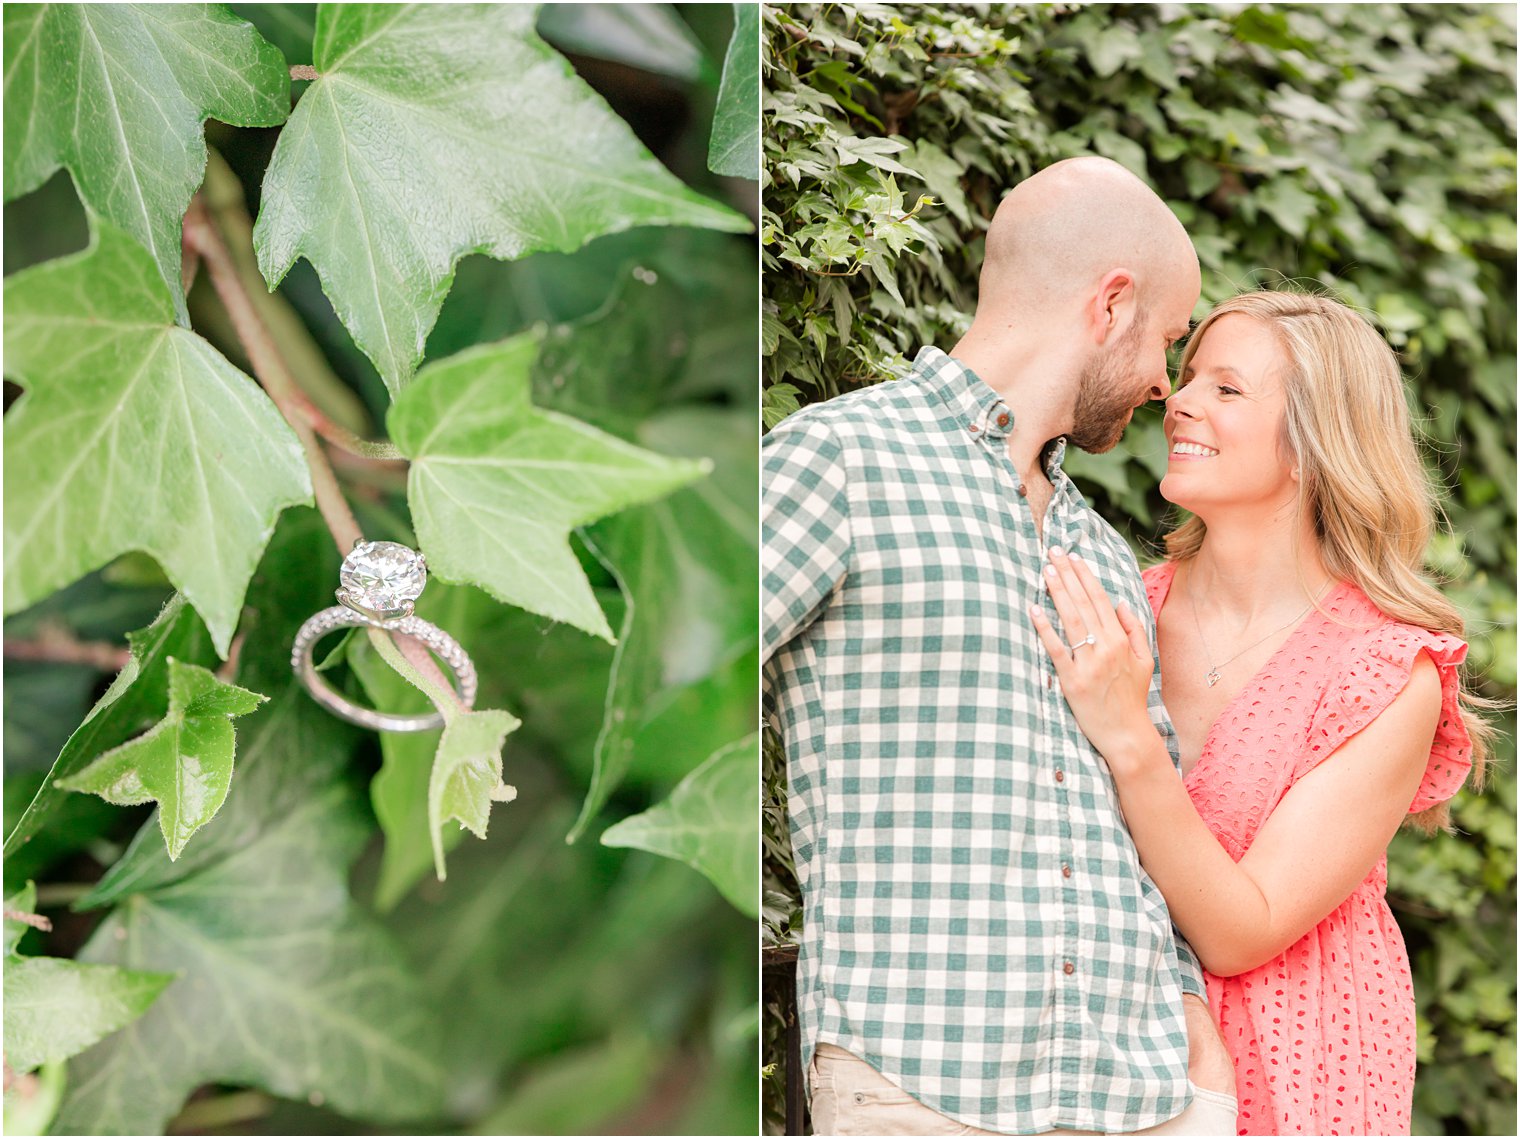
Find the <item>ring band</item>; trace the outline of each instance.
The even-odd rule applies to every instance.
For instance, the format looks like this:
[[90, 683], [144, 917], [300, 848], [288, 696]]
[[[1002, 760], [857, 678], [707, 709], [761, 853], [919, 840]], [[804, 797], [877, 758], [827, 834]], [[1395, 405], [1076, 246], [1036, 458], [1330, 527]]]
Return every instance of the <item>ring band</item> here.
[[316, 642], [337, 629], [353, 627], [371, 627], [413, 636], [434, 652], [453, 673], [455, 690], [466, 709], [472, 707], [476, 696], [478, 680], [473, 663], [456, 640], [433, 624], [415, 616], [389, 620], [377, 619], [343, 606], [335, 606], [319, 612], [306, 621], [296, 635], [292, 650], [292, 667], [315, 700], [334, 714], [350, 722], [369, 729], [397, 732], [417, 732], [443, 727], [444, 719], [440, 712], [412, 715], [382, 713], [353, 703], [330, 687], [316, 670], [312, 657]]
[[1083, 647], [1095, 645], [1097, 641], [1096, 634], [1090, 633], [1082, 640], [1074, 643], [1069, 646], [1069, 650], [1074, 658], [1077, 649]]
[[313, 661], [314, 646], [329, 633], [342, 628], [365, 627], [410, 635], [425, 645], [453, 672], [453, 686], [464, 708], [473, 707], [479, 681], [472, 661], [456, 640], [442, 629], [414, 615], [414, 606], [428, 579], [424, 555], [399, 543], [358, 541], [342, 564], [337, 599], [343, 604], [319, 611], [302, 625], [292, 645], [291, 667], [315, 701], [340, 718], [368, 729], [397, 732], [418, 732], [442, 727], [445, 721], [441, 711], [412, 715], [390, 714], [357, 705], [333, 689], [318, 673]]

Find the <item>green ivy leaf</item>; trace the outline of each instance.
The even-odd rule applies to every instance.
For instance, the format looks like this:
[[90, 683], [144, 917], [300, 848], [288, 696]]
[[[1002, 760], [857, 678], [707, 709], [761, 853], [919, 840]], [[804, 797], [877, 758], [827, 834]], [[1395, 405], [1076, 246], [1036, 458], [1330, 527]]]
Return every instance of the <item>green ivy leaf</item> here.
[[[478, 1124], [482, 1135], [574, 1135], [606, 1133], [624, 1114], [637, 1110], [667, 1059], [657, 1042], [642, 1034], [630, 1033], [558, 1053], [531, 1071], [526, 1080], [513, 1088], [505, 1101]], [[586, 1088], [596, 1088], [595, 1097], [585, 1095]]]
[[85, 206], [135, 237], [150, 252], [179, 324], [189, 325], [181, 283], [181, 229], [183, 216], [204, 174], [207, 156], [202, 124], [208, 117], [239, 126], [273, 126], [285, 122], [290, 105], [286, 61], [247, 23], [215, 4], [6, 5], [4, 17], [4, 193], [7, 201], [36, 189], [60, 166], [69, 170]]
[[526, 335], [461, 353], [426, 368], [394, 404], [387, 419], [392, 440], [409, 459], [408, 498], [419, 539], [432, 573], [445, 581], [477, 584], [500, 600], [565, 622], [611, 641], [612, 633], [568, 542], [570, 529], [667, 493], [700, 477], [711, 467], [707, 462], [665, 459], [557, 413], [533, 408], [529, 396], [538, 337]]
[[152, 801], [159, 803], [158, 817], [169, 857], [176, 860], [190, 836], [210, 821], [225, 800], [233, 773], [235, 737], [231, 719], [253, 712], [267, 697], [220, 681], [208, 670], [169, 657], [169, 706], [165, 717], [145, 734], [111, 750], [75, 774], [56, 782], [66, 790], [96, 794], [115, 805], [134, 805]]
[[558, 47], [571, 53], [619, 62], [636, 68], [688, 82], [698, 81], [711, 71], [701, 45], [670, 4], [554, 3], [541, 6], [537, 22], [538, 33]]
[[132, 658], [64, 745], [43, 785], [7, 837], [4, 852], [7, 862], [54, 820], [61, 800], [67, 798], [59, 783], [82, 770], [93, 759], [141, 729], [143, 724], [162, 717], [168, 705], [168, 660], [209, 662], [215, 658], [205, 626], [177, 594], [149, 627], [128, 635]]
[[444, 828], [449, 821], [457, 821], [480, 838], [485, 838], [492, 801], [508, 802], [516, 797], [516, 790], [502, 782], [501, 748], [506, 736], [521, 725], [517, 719], [505, 711], [464, 709], [450, 693], [445, 693], [419, 671], [381, 631], [371, 629], [367, 640], [389, 667], [425, 695], [439, 709], [444, 725], [429, 773], [427, 796], [428, 829], [435, 871], [440, 882], [447, 877], [444, 856]]
[[469, 842], [452, 855], [448, 888], [413, 891], [391, 920], [423, 972], [429, 1002], [451, 1011], [442, 1057], [456, 1088], [515, 1089], [536, 1059], [563, 1049], [565, 1040], [596, 1040], [625, 1029], [647, 1028], [651, 1009], [664, 1009], [684, 1018], [702, 1012], [692, 963], [707, 970], [719, 951], [715, 933], [730, 914], [710, 891], [695, 888], [691, 872], [679, 864], [588, 844], [566, 847], [562, 838], [574, 809], [557, 792], [558, 776], [543, 771], [534, 790], [525, 779], [523, 796], [535, 803], [532, 819], [520, 828], [498, 828], [485, 843]]
[[271, 159], [254, 237], [262, 272], [274, 287], [298, 256], [311, 260], [340, 319], [395, 393], [411, 379], [461, 257], [476, 252], [507, 260], [540, 250], [573, 251], [595, 236], [641, 225], [689, 225], [738, 231], [750, 228], [744, 217], [687, 189], [648, 153], [631, 132], [534, 32], [535, 5], [379, 5], [353, 4], [319, 8], [314, 52], [319, 77], [304, 94]]
[[759, 180], [759, 8], [757, 4], [733, 3], [734, 29], [727, 49], [708, 153], [708, 166], [714, 173]]
[[965, 166], [927, 139], [919, 139], [909, 151], [904, 152], [905, 162], [915, 171], [915, 175], [963, 226], [970, 226], [970, 209], [961, 182], [966, 173]]
[[506, 737], [520, 725], [520, 720], [503, 710], [484, 710], [454, 713], [443, 730], [433, 764], [428, 791], [428, 811], [436, 874], [441, 881], [446, 877], [441, 833], [445, 823], [454, 819], [481, 839], [485, 838], [492, 801], [507, 802], [516, 797], [516, 790], [503, 783], [501, 750]]
[[[208, 1081], [256, 1085], [277, 1096], [321, 1103], [354, 1118], [384, 1122], [431, 1117], [439, 1108], [443, 1075], [435, 1063], [439, 1027], [395, 945], [347, 896], [348, 867], [372, 831], [361, 798], [344, 773], [355, 735], [321, 709], [288, 678], [251, 726], [239, 766], [240, 787], [204, 837], [177, 863], [170, 862], [151, 822], [85, 905], [125, 901], [103, 922], [79, 956], [84, 961], [177, 971], [183, 976], [140, 1020], [76, 1058], [56, 1129], [61, 1134], [159, 1134], [192, 1091]], [[143, 1056], [152, 1056], [152, 1079], [144, 1079]]]
[[[284, 513], [252, 583], [235, 681], [244, 688], [268, 693], [273, 698], [240, 727], [238, 765], [239, 791], [177, 861], [170, 859], [157, 825], [143, 825], [126, 850], [75, 908], [90, 909], [119, 903], [135, 894], [165, 889], [225, 860], [258, 838], [270, 823], [297, 809], [323, 773], [330, 781], [334, 762], [359, 739], [359, 731], [327, 713], [300, 688], [290, 669], [290, 645], [299, 626], [313, 611], [330, 604], [340, 559], [319, 513], [312, 508], [296, 508]], [[299, 762], [284, 755], [292, 740], [308, 739], [313, 772], [297, 778], [281, 777], [280, 764]], [[162, 716], [167, 706], [167, 664], [158, 665], [159, 704], [133, 731]], [[284, 699], [287, 688], [301, 699]], [[192, 622], [195, 614], [186, 607], [183, 611]]]
[[[630, 769], [651, 764], [683, 775], [701, 763], [714, 749], [754, 723], [755, 684], [746, 684], [740, 661], [754, 651], [757, 583], [753, 568], [757, 557], [755, 436], [752, 415], [702, 408], [670, 411], [641, 425], [639, 439], [661, 453], [685, 456], [706, 448], [726, 457], [712, 479], [655, 504], [627, 512], [596, 527], [590, 538], [596, 551], [615, 574], [628, 602], [613, 671], [591, 784], [570, 840], [582, 835]], [[672, 716], [682, 722], [673, 739], [661, 721]], [[686, 697], [702, 691], [696, 708], [686, 708]]]
[[638, 848], [686, 863], [706, 876], [738, 910], [752, 917], [759, 917], [760, 869], [759, 815], [755, 798], [759, 736], [754, 734], [723, 747], [681, 781], [669, 798], [640, 814], [619, 821], [601, 835], [603, 845]]
[[[36, 885], [29, 881], [24, 888], [5, 900], [4, 941], [4, 1052], [8, 1071], [23, 1075], [45, 1064], [58, 1064], [140, 1016], [170, 982], [175, 975], [79, 964], [69, 960], [16, 955], [18, 941], [32, 926], [10, 914], [32, 914], [36, 907]], [[46, 1096], [28, 1106], [49, 1120], [56, 1106], [56, 1100]], [[6, 1133], [34, 1133], [13, 1129], [8, 1116]], [[13, 1093], [7, 1089], [7, 1110]]]
[[[382, 766], [370, 783], [370, 797], [375, 816], [385, 839], [374, 897], [374, 908], [383, 913], [390, 910], [436, 864], [428, 808], [428, 788], [441, 730], [419, 732], [379, 732]], [[433, 710], [429, 700], [380, 658], [367, 636], [354, 639], [347, 660], [372, 706], [399, 714], [415, 714]], [[419, 615], [448, 630], [468, 648], [466, 623], [461, 620], [466, 596], [484, 597], [475, 590], [430, 582], [418, 610]], [[446, 853], [456, 845], [464, 833], [459, 827], [444, 826], [439, 841]]]
[[43, 1063], [68, 1059], [140, 1017], [175, 978], [175, 974], [125, 969], [107, 965], [91, 965], [63, 959], [10, 956], [4, 965], [4, 1046], [6, 1065], [17, 1074], [28, 1073]]
[[764, 428], [768, 430], [801, 408], [800, 397], [802, 393], [796, 386], [785, 383], [777, 383], [771, 385], [764, 390], [762, 398], [762, 419]]
[[1302, 189], [1296, 181], [1282, 176], [1268, 182], [1255, 193], [1254, 199], [1259, 208], [1273, 219], [1287, 233], [1298, 239], [1305, 238], [1310, 223], [1320, 211], [1320, 201], [1313, 195]]
[[200, 337], [176, 325], [170, 299], [149, 254], [129, 236], [97, 218], [93, 243], [87, 251], [15, 274], [5, 282], [5, 370], [28, 389], [5, 416], [5, 613], [18, 611], [128, 550], [148, 551], [205, 619], [219, 654], [226, 656], [251, 574], [282, 508], [311, 500], [311, 486], [298, 439], [267, 397]]

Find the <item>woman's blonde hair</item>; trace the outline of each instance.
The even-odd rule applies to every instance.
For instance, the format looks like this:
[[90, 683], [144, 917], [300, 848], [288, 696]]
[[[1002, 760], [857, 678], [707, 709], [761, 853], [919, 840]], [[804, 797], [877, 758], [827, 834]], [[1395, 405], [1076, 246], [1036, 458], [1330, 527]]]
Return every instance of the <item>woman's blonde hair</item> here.
[[[1224, 315], [1252, 316], [1273, 331], [1283, 352], [1285, 405], [1281, 446], [1298, 466], [1298, 510], [1312, 519], [1323, 562], [1334, 579], [1352, 582], [1389, 618], [1438, 632], [1464, 637], [1461, 613], [1421, 573], [1438, 506], [1413, 436], [1398, 359], [1373, 325], [1357, 311], [1328, 297], [1286, 291], [1257, 291], [1234, 296], [1215, 307], [1193, 332], [1180, 360], [1183, 373], [1210, 326]], [[1483, 785], [1492, 729], [1481, 712], [1497, 704], [1471, 692], [1464, 683], [1460, 699], [1462, 718], [1473, 742], [1472, 786]], [[1197, 554], [1207, 527], [1191, 516], [1165, 537], [1168, 560], [1187, 561]], [[1449, 806], [1444, 802], [1412, 816], [1411, 823], [1431, 832], [1449, 825]]]

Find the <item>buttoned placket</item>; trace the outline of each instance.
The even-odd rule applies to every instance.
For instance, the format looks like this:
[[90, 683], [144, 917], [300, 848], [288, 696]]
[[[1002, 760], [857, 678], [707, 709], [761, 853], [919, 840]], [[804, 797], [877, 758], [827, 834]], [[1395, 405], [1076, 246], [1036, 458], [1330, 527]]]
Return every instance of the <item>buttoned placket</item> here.
[[[1061, 942], [1051, 966], [1058, 971], [1057, 1005], [1069, 1015], [1052, 1058], [1052, 1076], [1057, 1086], [1057, 1099], [1063, 1107], [1075, 1108], [1079, 1090], [1061, 1081], [1065, 1070], [1080, 1070], [1088, 1044], [1082, 1031], [1086, 978], [1080, 953], [1082, 938], [1079, 882], [1077, 878], [1072, 804], [1084, 771], [1075, 754], [1074, 741], [1062, 735], [1066, 747], [1052, 759], [1051, 784], [1057, 822], [1056, 874], [1061, 902]], [[1072, 553], [1080, 533], [1068, 511], [1075, 487], [1051, 457], [1045, 469], [1053, 490], [1044, 520], [1042, 555], [1055, 546]], [[1045, 714], [1052, 723], [1062, 723], [1064, 698], [1052, 661], [1043, 655], [1041, 669], [1044, 675]], [[1041, 603], [1054, 627], [1061, 628], [1047, 589], [1041, 588]], [[1067, 1053], [1063, 1046], [1075, 1049]]]
[[[1063, 510], [1075, 488], [1051, 456], [1045, 470], [1053, 490], [1039, 527], [1028, 504], [1028, 491], [1007, 452], [1006, 442], [1013, 420], [1005, 404], [998, 398], [985, 405], [978, 417], [967, 425], [968, 434], [989, 450], [1001, 482], [1013, 488], [1016, 498], [1008, 500], [1018, 526], [1031, 528], [1040, 557], [1035, 593], [1053, 624], [1060, 625], [1044, 585], [1043, 571], [1049, 548], [1057, 546], [1070, 551], [1074, 545]], [[1058, 847], [1053, 860], [1059, 876], [1062, 940], [1055, 962], [1061, 984], [1057, 1002], [1072, 1013], [1068, 1026], [1080, 1026], [1084, 999], [1078, 959], [1081, 934], [1077, 884], [1073, 879], [1075, 859], [1071, 799], [1075, 766], [1067, 755], [1056, 755], [1050, 773], [1052, 797], [1058, 819]], [[1063, 698], [1052, 662], [1044, 656], [1041, 666], [1046, 704], [1044, 714], [1053, 722], [1060, 722]], [[1061, 1085], [1062, 1063], [1079, 1063], [1082, 1043], [1080, 1032], [1071, 1040], [1078, 1046], [1078, 1055], [1052, 1054], [1052, 1076], [1059, 1088], [1058, 1097], [1064, 1107], [1075, 1107], [1077, 1088]]]

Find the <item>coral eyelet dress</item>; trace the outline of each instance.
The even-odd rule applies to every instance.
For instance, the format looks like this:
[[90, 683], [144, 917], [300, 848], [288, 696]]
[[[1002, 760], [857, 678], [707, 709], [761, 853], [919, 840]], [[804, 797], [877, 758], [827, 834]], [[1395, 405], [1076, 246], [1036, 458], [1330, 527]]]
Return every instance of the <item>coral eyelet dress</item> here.
[[[1416, 1050], [1415, 1006], [1409, 962], [1400, 930], [1386, 901], [1386, 855], [1348, 898], [1300, 940], [1257, 969], [1230, 978], [1205, 974], [1212, 1009], [1236, 1068], [1240, 1134], [1393, 1135], [1409, 1133]], [[1293, 784], [1374, 719], [1405, 688], [1418, 652], [1427, 651], [1437, 666], [1442, 686], [1442, 713], [1422, 782], [1409, 810], [1420, 811], [1453, 796], [1471, 768], [1471, 742], [1458, 713], [1458, 666], [1467, 653], [1463, 640], [1388, 619], [1355, 585], [1340, 582], [1297, 628], [1217, 719], [1185, 784], [1197, 810], [1225, 850], [1238, 861], [1249, 848], [1266, 818]], [[1144, 573], [1150, 606], [1159, 616], [1173, 580], [1175, 565], [1167, 562]]]

